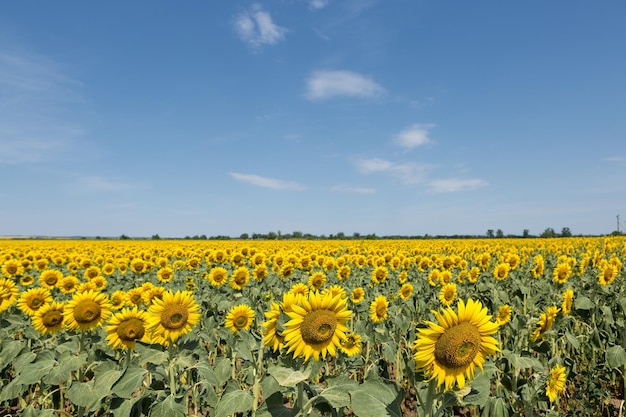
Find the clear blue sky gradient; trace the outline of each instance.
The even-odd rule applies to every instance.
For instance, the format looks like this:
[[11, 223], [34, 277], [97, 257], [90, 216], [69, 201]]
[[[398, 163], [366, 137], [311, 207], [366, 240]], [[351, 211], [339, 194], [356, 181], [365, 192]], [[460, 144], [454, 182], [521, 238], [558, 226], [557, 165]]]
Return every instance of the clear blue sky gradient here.
[[488, 229], [500, 229], [506, 234], [539, 234], [547, 228], [569, 227], [574, 234], [604, 234], [616, 230], [617, 214], [626, 225], [626, 4], [623, 0], [583, 1], [576, 0], [480, 1], [336, 0], [76, 2], [2, 1], [0, 17], [0, 235], [37, 235], [140, 236], [231, 235], [296, 231], [315, 234], [439, 235], [462, 234], [484, 235]]

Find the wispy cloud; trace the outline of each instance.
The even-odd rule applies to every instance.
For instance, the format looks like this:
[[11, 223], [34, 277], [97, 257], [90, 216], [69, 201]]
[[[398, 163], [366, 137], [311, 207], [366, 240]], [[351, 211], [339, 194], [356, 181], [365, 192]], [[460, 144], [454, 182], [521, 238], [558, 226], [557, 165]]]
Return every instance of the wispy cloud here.
[[386, 173], [398, 179], [403, 183], [409, 185], [422, 183], [426, 181], [427, 174], [432, 169], [431, 165], [406, 162], [401, 163], [393, 162], [384, 159], [376, 158], [371, 159], [361, 159], [356, 161], [356, 167], [359, 172], [363, 174], [378, 173]]
[[429, 190], [436, 193], [444, 193], [475, 190], [487, 186], [489, 182], [479, 179], [478, 179], [447, 178], [449, 179], [443, 179], [433, 180], [428, 183]]
[[376, 193], [376, 189], [372, 188], [362, 187], [357, 187], [346, 185], [338, 185], [331, 187], [331, 191], [343, 193], [354, 194], [372, 194]]
[[309, 3], [309, 7], [314, 10], [318, 10], [326, 7], [330, 2], [330, 0], [309, 0], [308, 3]]
[[74, 184], [72, 186], [73, 189], [83, 192], [110, 193], [120, 192], [150, 188], [147, 184], [136, 182], [130, 182], [120, 177], [113, 177], [109, 178], [101, 176], [92, 175], [81, 178]]
[[10, 164], [35, 163], [47, 160], [57, 159], [60, 153], [70, 149], [76, 140], [84, 133], [84, 129], [76, 120], [77, 106], [83, 103], [80, 90], [82, 84], [68, 76], [61, 70], [58, 64], [42, 56], [19, 50], [7, 50], [0, 52], [0, 125], [0, 164]]
[[394, 136], [394, 143], [408, 150], [431, 143], [433, 142], [429, 136], [429, 129], [433, 128], [436, 125], [430, 124], [414, 124], [400, 132]]
[[344, 96], [349, 97], [368, 98], [377, 97], [385, 93], [385, 89], [370, 78], [355, 72], [343, 70], [329, 70], [327, 71], [315, 71], [307, 78], [305, 97], [310, 100], [321, 100]]
[[259, 4], [253, 4], [248, 10], [238, 15], [234, 21], [234, 27], [241, 39], [254, 47], [260, 47], [263, 45], [273, 45], [283, 40], [288, 30], [275, 24], [272, 19], [270, 13], [265, 11]]
[[626, 162], [626, 156], [622, 156], [616, 155], [617, 156], [613, 156], [605, 158], [606, 161], [615, 162]]
[[253, 174], [247, 174], [231, 172], [229, 175], [236, 180], [260, 187], [269, 188], [279, 190], [292, 190], [297, 191], [304, 190], [305, 187], [296, 182], [292, 181], [285, 181], [277, 179], [269, 178]]

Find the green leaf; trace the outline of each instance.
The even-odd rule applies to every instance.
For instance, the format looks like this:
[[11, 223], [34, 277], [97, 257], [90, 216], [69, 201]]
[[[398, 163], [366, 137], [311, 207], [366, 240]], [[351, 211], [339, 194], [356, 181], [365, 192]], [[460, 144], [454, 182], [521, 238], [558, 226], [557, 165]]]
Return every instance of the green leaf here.
[[277, 366], [272, 366], [267, 369], [268, 373], [272, 375], [281, 386], [286, 387], [294, 387], [300, 382], [308, 380], [311, 374], [311, 367], [307, 367], [303, 372], [298, 370]]
[[142, 397], [136, 397], [131, 399], [115, 398], [111, 400], [111, 406], [109, 410], [112, 411], [114, 417], [125, 417], [134, 416], [138, 415], [136, 409], [134, 414], [132, 414], [134, 405], [139, 401], [143, 399]]
[[578, 351], [580, 347], [580, 342], [571, 332], [567, 331], [565, 334], [566, 339], [575, 350]]
[[50, 373], [53, 368], [57, 363], [55, 360], [51, 359], [41, 361], [37, 361], [26, 367], [22, 369], [18, 377], [20, 383], [27, 385], [31, 385], [40, 381], [46, 376]]
[[206, 382], [215, 386], [220, 386], [222, 385], [218, 379], [213, 369], [210, 364], [207, 360], [203, 358], [196, 363], [192, 368], [196, 369], [198, 373]]
[[469, 393], [461, 398], [459, 398], [459, 402], [464, 405], [477, 405], [483, 407], [488, 401], [490, 394], [491, 377], [487, 373], [483, 374], [482, 373], [477, 375], [473, 381], [469, 384], [470, 388]]
[[349, 392], [345, 389], [338, 386], [333, 386], [325, 389], [320, 393], [318, 395], [329, 403], [332, 407], [336, 409], [340, 409], [344, 407], [348, 407], [350, 404], [350, 397]]
[[22, 394], [22, 393], [27, 387], [20, 383], [16, 378], [2, 388], [0, 395], [0, 402], [2, 402], [13, 399], [17, 397]]
[[176, 401], [174, 395], [170, 395], [163, 400], [159, 402], [155, 402], [154, 406], [151, 409], [149, 415], [151, 417], [186, 417], [186, 411], [184, 406]]
[[151, 363], [155, 365], [160, 365], [164, 363], [168, 360], [168, 353], [163, 351], [156, 348], [151, 345], [145, 345], [138, 343], [136, 345], [136, 350], [139, 355], [140, 359], [140, 365], [144, 365], [147, 363]]
[[67, 397], [75, 406], [84, 407], [88, 410], [94, 409], [100, 406], [100, 401], [102, 397], [99, 390], [96, 388], [94, 380], [82, 383], [74, 380], [67, 392]]
[[23, 342], [18, 340], [10, 340], [2, 343], [2, 349], [0, 352], [0, 369], [4, 369], [8, 365], [18, 356], [24, 346], [25, 346]]
[[364, 383], [351, 391], [352, 405], [355, 415], [364, 417], [375, 416], [381, 416], [402, 417], [402, 413], [400, 405], [404, 397], [404, 393], [396, 384], [386, 383], [381, 380], [366, 380]]
[[275, 392], [265, 400], [265, 402], [261, 405], [257, 411], [256, 416], [259, 417], [290, 417], [294, 414], [294, 410], [288, 408], [284, 405], [283, 400], [283, 395], [279, 392]]
[[606, 354], [606, 360], [608, 365], [612, 368], [617, 368], [626, 364], [626, 353], [623, 347], [618, 345], [616, 345], [607, 349]]
[[222, 357], [218, 357], [215, 361], [214, 372], [218, 382], [217, 386], [221, 388], [230, 378], [231, 376], [232, 365], [229, 359]]
[[251, 409], [252, 407], [253, 396], [247, 391], [239, 389], [235, 389], [233, 390], [227, 390], [218, 403], [215, 414], [216, 417], [226, 417], [235, 413], [245, 413]]
[[589, 310], [594, 309], [595, 305], [588, 297], [584, 296], [579, 296], [575, 298], [574, 305], [575, 309], [580, 310]]
[[39, 410], [41, 409], [36, 409], [31, 405], [30, 405], [24, 409], [20, 415], [22, 417], [56, 417], [55, 410], [49, 409]]
[[125, 398], [130, 398], [136, 390], [142, 387], [147, 370], [140, 367], [129, 367], [124, 372], [117, 382], [113, 385], [111, 391], [117, 396]]
[[82, 352], [78, 355], [66, 353], [60, 357], [57, 362], [48, 375], [43, 378], [43, 382], [53, 385], [58, 385], [69, 380], [71, 376], [71, 372], [76, 371], [86, 363], [87, 357], [87, 352]]

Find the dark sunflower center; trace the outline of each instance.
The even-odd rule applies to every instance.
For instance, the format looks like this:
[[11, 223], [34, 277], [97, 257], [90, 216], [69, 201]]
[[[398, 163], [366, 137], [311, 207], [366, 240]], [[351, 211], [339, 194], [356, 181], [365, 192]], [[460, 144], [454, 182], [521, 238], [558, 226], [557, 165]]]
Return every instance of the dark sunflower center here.
[[42, 322], [44, 326], [48, 328], [57, 326], [58, 325], [63, 321], [63, 316], [61, 312], [56, 310], [51, 310], [42, 315]]
[[244, 274], [238, 274], [235, 279], [236, 284], [240, 285], [240, 286], [245, 284], [246, 282], [246, 278]]
[[56, 284], [58, 280], [56, 276], [47, 276], [45, 279], [46, 284], [50, 285], [54, 285]]
[[127, 341], [133, 341], [139, 339], [143, 337], [145, 333], [145, 329], [143, 323], [140, 319], [135, 318], [131, 318], [124, 321], [118, 325], [117, 332], [118, 337], [122, 340]]
[[234, 327], [239, 328], [243, 328], [247, 325], [248, 321], [247, 317], [243, 316], [239, 316], [233, 321]]
[[73, 314], [75, 320], [79, 323], [90, 323], [96, 321], [100, 318], [101, 314], [101, 308], [99, 304], [94, 301], [90, 300], [85, 300], [80, 302], [75, 306]]
[[43, 303], [43, 299], [39, 298], [33, 298], [30, 303], [30, 307], [35, 309], [40, 307]]
[[447, 367], [454, 368], [462, 367], [471, 363], [478, 352], [481, 342], [481, 336], [475, 325], [467, 322], [463, 322], [448, 329], [443, 333], [436, 343], [434, 355], [437, 361]]
[[348, 349], [352, 348], [356, 346], [356, 341], [354, 337], [355, 336], [349, 336], [344, 340], [344, 344], [343, 342], [344, 347]]
[[378, 303], [376, 307], [376, 312], [377, 316], [381, 317], [385, 316], [387, 312], [387, 308], [384, 303]]
[[337, 324], [336, 316], [334, 312], [327, 310], [314, 310], [305, 316], [301, 325], [302, 338], [305, 343], [322, 343], [328, 341], [333, 337]]
[[177, 304], [173, 304], [166, 307], [161, 314], [161, 325], [167, 329], [171, 330], [175, 330], [180, 328], [184, 326], [187, 322], [188, 318], [188, 313], [185, 307], [181, 305]]
[[7, 272], [12, 275], [17, 273], [17, 266], [13, 265], [8, 265], [6, 268]]

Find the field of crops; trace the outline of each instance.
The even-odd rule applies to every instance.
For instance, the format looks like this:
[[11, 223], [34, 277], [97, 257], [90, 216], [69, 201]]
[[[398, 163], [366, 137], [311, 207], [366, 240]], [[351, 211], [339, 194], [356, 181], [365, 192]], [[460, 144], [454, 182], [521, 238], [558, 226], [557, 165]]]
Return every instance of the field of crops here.
[[0, 415], [38, 417], [61, 416], [167, 417], [190, 416], [487, 416], [622, 416], [626, 355], [624, 263], [626, 239], [619, 237], [600, 238], [448, 240], [296, 241], [68, 241], [0, 240]]

